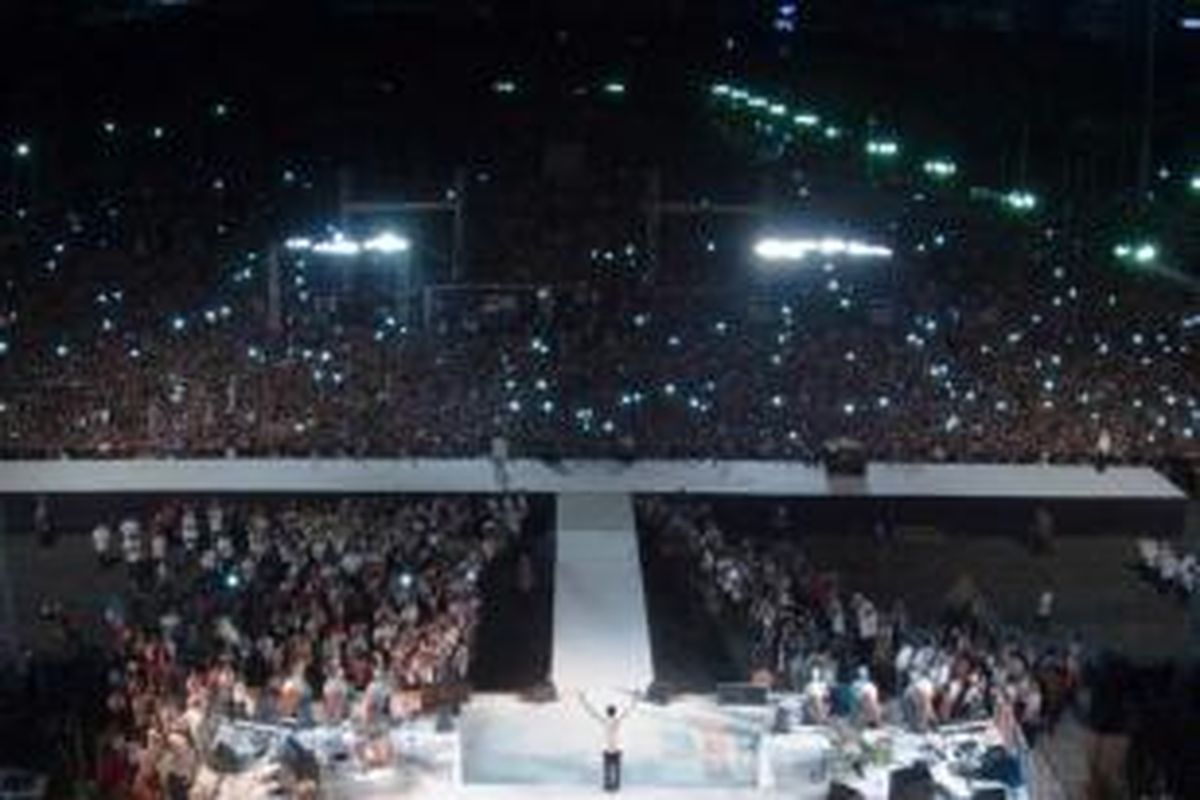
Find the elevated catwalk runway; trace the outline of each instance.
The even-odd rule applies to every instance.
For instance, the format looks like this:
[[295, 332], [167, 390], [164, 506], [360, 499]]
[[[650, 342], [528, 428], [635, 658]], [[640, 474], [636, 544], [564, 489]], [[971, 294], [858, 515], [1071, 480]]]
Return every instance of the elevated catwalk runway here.
[[[525, 492], [614, 494], [687, 492], [701, 494], [819, 497], [829, 496], [971, 498], [1183, 499], [1184, 494], [1164, 477], [1150, 468], [1122, 467], [1099, 472], [1089, 466], [899, 464], [871, 463], [864, 478], [829, 478], [822, 467], [790, 462], [744, 461], [566, 461], [554, 464], [533, 460], [516, 460], [507, 465], [508, 489]], [[0, 462], [0, 493], [273, 492], [493, 492], [502, 490], [492, 460], [480, 459], [347, 460], [337, 459], [236, 459]]]
[[560, 692], [588, 689], [644, 690], [653, 680], [649, 630], [632, 497], [618, 494], [562, 494], [557, 501], [557, 561], [555, 566], [552, 677]]

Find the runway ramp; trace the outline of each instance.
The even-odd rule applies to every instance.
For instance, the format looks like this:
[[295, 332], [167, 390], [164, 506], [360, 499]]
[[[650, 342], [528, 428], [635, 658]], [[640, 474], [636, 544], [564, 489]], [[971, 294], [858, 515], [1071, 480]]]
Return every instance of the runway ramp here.
[[555, 571], [552, 677], [560, 692], [581, 689], [644, 690], [653, 680], [648, 619], [631, 494], [562, 494], [557, 501], [557, 557]]

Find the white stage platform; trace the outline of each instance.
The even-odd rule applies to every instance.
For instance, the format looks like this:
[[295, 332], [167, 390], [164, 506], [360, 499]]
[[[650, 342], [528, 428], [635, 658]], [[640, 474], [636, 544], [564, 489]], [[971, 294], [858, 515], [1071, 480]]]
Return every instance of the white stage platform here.
[[[1144, 467], [1113, 467], [1102, 473], [1088, 466], [969, 464], [870, 464], [865, 478], [829, 478], [822, 467], [790, 462], [742, 461], [566, 461], [553, 465], [534, 460], [515, 460], [508, 464], [509, 490], [539, 493], [688, 493], [775, 496], [832, 496], [962, 498], [1184, 499], [1184, 494], [1161, 474]], [[159, 492], [254, 493], [441, 492], [487, 493], [502, 491], [491, 459], [352, 460], [326, 459], [72, 460], [0, 462], [0, 493], [122, 493]]]
[[552, 678], [559, 691], [594, 689], [644, 690], [653, 680], [648, 614], [646, 608], [632, 496], [612, 494], [562, 494], [557, 501], [557, 551], [554, 584]]
[[[712, 696], [683, 695], [664, 706], [644, 704], [633, 710], [623, 729], [623, 785], [619, 796], [645, 800], [708, 798], [715, 800], [824, 800], [834, 779], [850, 782], [870, 800], [886, 800], [889, 770], [920, 758], [930, 761], [935, 776], [954, 800], [968, 800], [974, 787], [951, 774], [945, 760], [965, 734], [915, 735], [891, 727], [870, 735], [891, 740], [892, 764], [868, 766], [861, 775], [848, 774], [831, 752], [834, 731], [821, 727], [807, 727], [781, 737], [768, 734], [773, 708], [720, 706]], [[525, 800], [529, 798], [583, 798], [600, 796], [602, 732], [573, 699], [547, 704], [530, 704], [506, 695], [477, 695], [464, 708], [454, 733], [434, 734], [431, 719], [392, 732], [396, 761], [386, 768], [364, 769], [352, 757], [323, 772], [325, 796], [350, 800], [447, 800], [454, 797], [481, 800]], [[261, 762], [239, 775], [226, 777], [218, 795], [223, 800], [267, 799], [266, 764]], [[1035, 777], [1029, 785], [1007, 793], [1008, 800], [1059, 798]], [[305, 742], [336, 741], [331, 752], [350, 748], [343, 733], [314, 731], [304, 736]], [[983, 745], [996, 739], [995, 730], [985, 722], [971, 737]]]

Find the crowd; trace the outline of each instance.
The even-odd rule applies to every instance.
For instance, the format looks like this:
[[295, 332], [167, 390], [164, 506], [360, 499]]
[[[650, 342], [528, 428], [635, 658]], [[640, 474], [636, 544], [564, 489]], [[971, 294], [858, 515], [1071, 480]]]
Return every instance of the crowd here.
[[886, 718], [923, 732], [945, 723], [991, 717], [1014, 738], [1018, 725], [1029, 743], [1059, 718], [1081, 681], [1083, 652], [1077, 643], [1047, 646], [1020, 632], [1001, 629], [977, 596], [968, 598], [937, 624], [925, 625], [912, 621], [902, 600], [883, 610], [867, 596], [843, 586], [838, 576], [811, 563], [793, 539], [764, 540], [723, 531], [706, 502], [646, 498], [639, 506], [641, 522], [660, 547], [682, 548], [697, 589], [722, 618], [749, 631], [750, 666], [755, 682], [797, 693], [797, 700], [784, 709], [796, 720], [818, 725], [840, 716], [866, 726], [878, 725]]
[[[848, 296], [819, 290], [741, 312], [688, 295], [631, 298], [592, 293], [557, 316], [551, 312], [498, 329], [433, 323], [427, 330], [314, 326], [275, 337], [236, 324], [198, 322], [136, 341], [103, 336], [68, 347], [14, 337], [2, 359], [5, 397], [0, 402], [0, 452], [9, 457], [174, 455], [470, 456], [487, 453], [493, 437], [507, 437], [515, 454], [817, 459], [826, 440], [844, 437], [860, 440], [871, 457], [879, 460], [1042, 462], [1148, 462], [1195, 454], [1200, 392], [1195, 336], [1180, 316], [1151, 319], [1114, 292], [1100, 296], [1062, 280], [1051, 299], [1025, 295], [1005, 302], [932, 290], [924, 301], [893, 296], [887, 306], [840, 313], [836, 302]], [[836, 271], [821, 277], [831, 283], [854, 281]], [[550, 297], [568, 308], [566, 293]]]
[[443, 497], [409, 500], [351, 499], [271, 503], [165, 502], [145, 518], [134, 515], [98, 524], [92, 535], [100, 569], [124, 570], [128, 589], [108, 611], [107, 726], [99, 762], [99, 782], [106, 797], [183, 798], [214, 758], [211, 746], [218, 721], [229, 718], [294, 726], [351, 724], [360, 741], [357, 757], [367, 764], [388, 762], [389, 727], [428, 709], [428, 691], [464, 685], [481, 601], [477, 584], [490, 561], [522, 531], [529, 506], [522, 497], [508, 496], [489, 500]]
[[1138, 560], [1136, 565], [1140, 575], [1160, 592], [1176, 594], [1180, 599], [1186, 602], [1194, 595], [1200, 585], [1200, 560], [1195, 553], [1179, 553], [1170, 541], [1160, 539], [1142, 538], [1137, 541]]

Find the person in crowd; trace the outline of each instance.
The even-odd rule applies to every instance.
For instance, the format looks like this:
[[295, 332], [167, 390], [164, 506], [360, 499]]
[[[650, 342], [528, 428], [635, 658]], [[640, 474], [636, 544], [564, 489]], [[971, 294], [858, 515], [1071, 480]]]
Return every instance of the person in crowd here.
[[93, 528], [92, 535], [93, 549], [99, 564], [106, 568], [110, 567], [119, 559], [114, 556], [112, 545], [112, 532], [108, 525], [100, 523]]
[[1196, 553], [1188, 552], [1180, 554], [1169, 541], [1143, 537], [1137, 540], [1137, 569], [1144, 579], [1157, 589], [1160, 593], [1173, 593], [1186, 603], [1195, 593], [1200, 582], [1200, 562]]
[[1043, 631], [1048, 630], [1052, 622], [1055, 600], [1055, 595], [1052, 589], [1044, 588], [1038, 597], [1035, 619], [1038, 626]]
[[863, 727], [879, 727], [883, 721], [883, 711], [878, 686], [871, 680], [869, 669], [862, 665], [858, 670], [852, 688], [856, 713], [856, 723]]
[[804, 718], [807, 724], [822, 725], [829, 721], [831, 709], [830, 687], [824, 677], [823, 671], [819, 668], [814, 668], [803, 691], [803, 700]]

